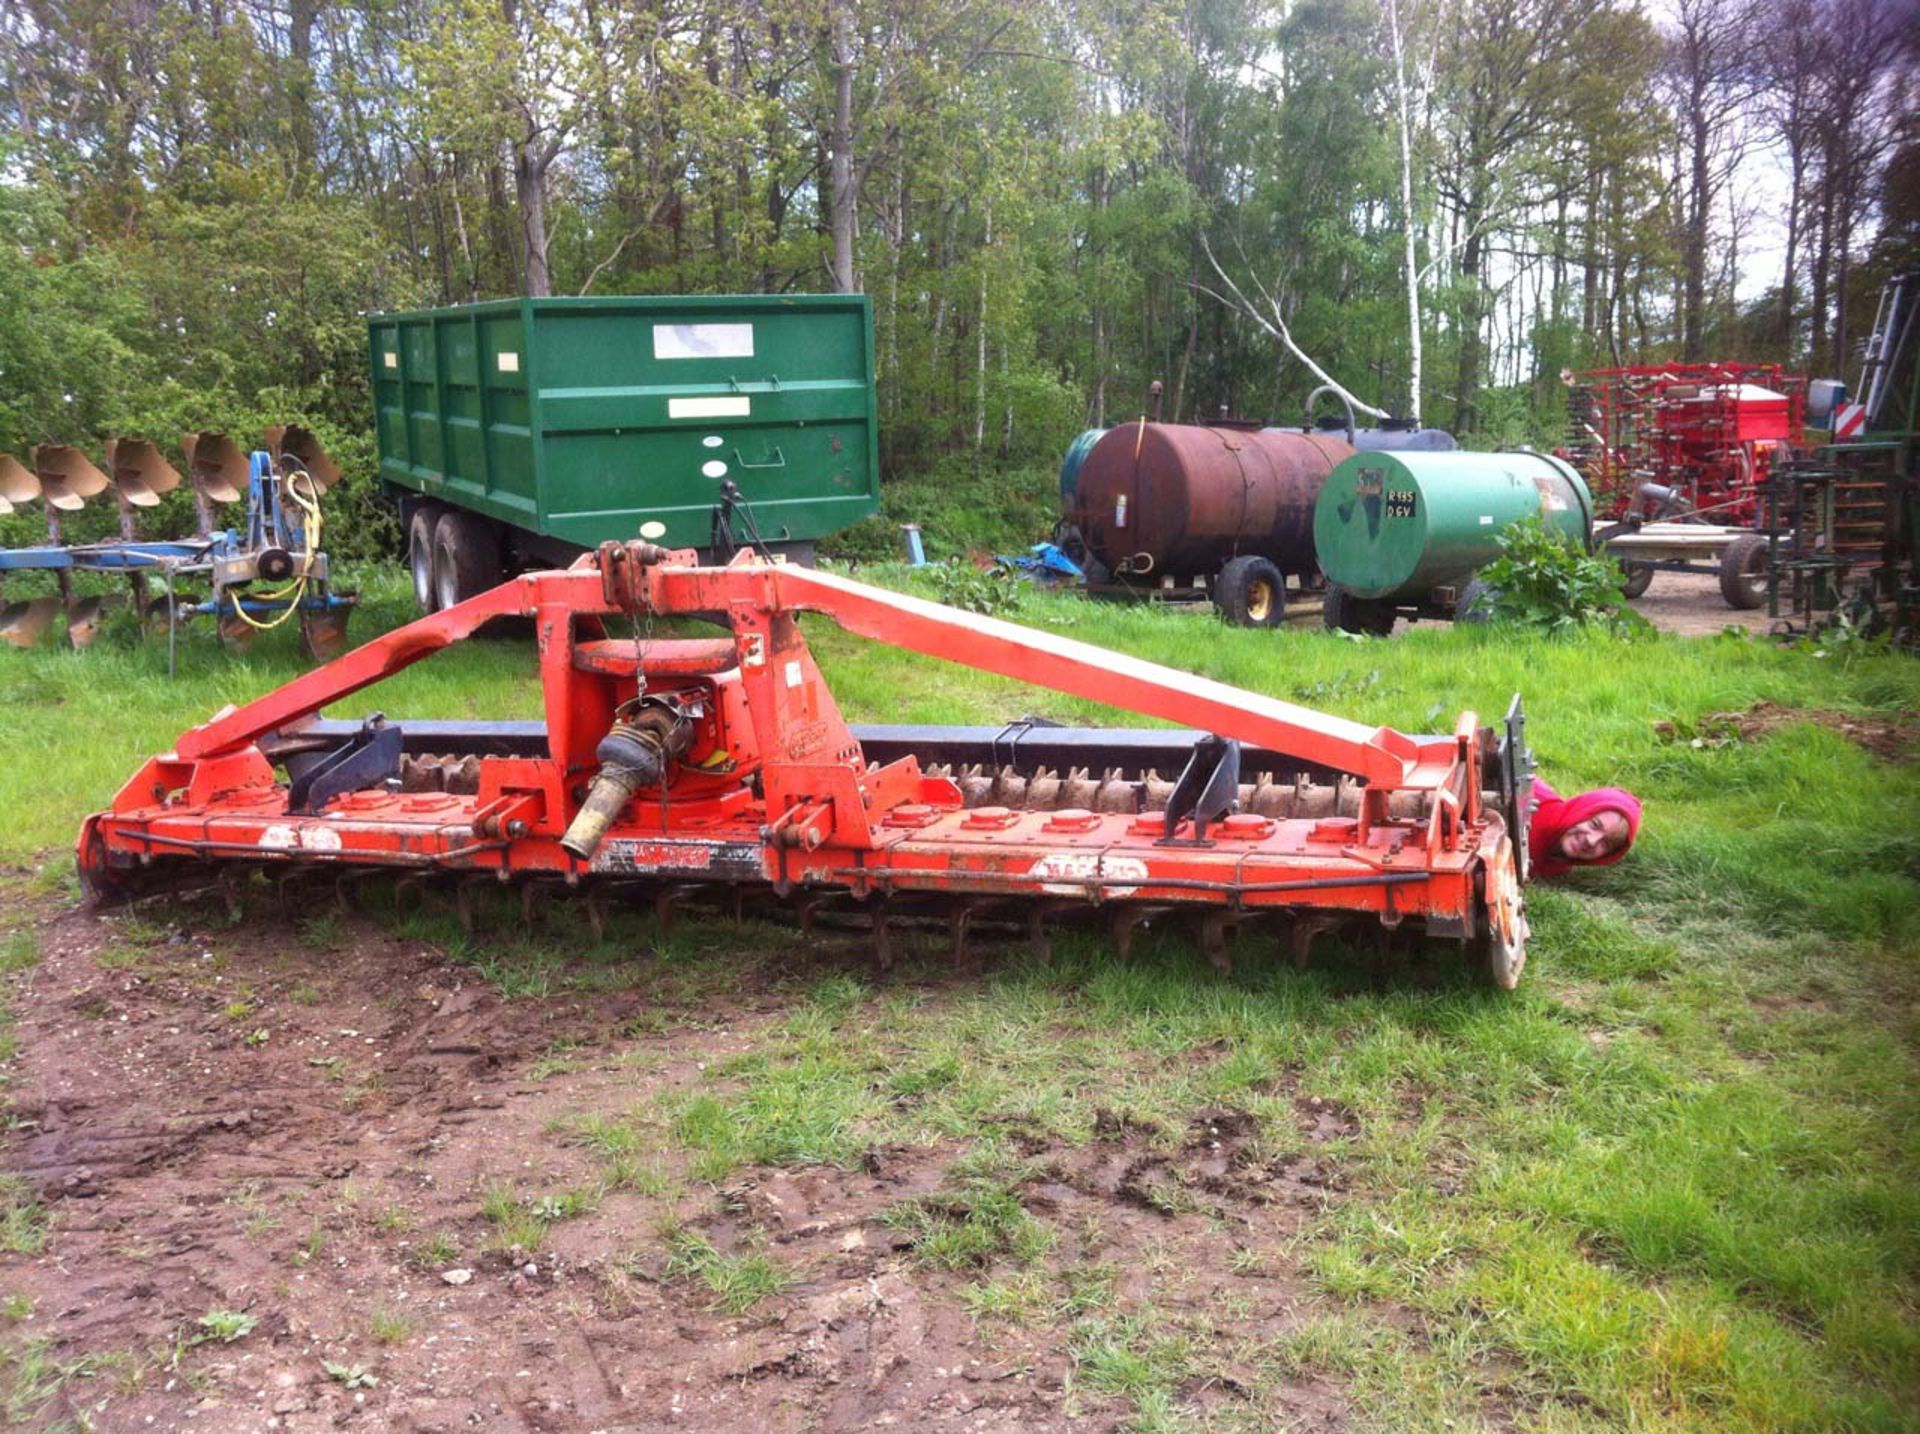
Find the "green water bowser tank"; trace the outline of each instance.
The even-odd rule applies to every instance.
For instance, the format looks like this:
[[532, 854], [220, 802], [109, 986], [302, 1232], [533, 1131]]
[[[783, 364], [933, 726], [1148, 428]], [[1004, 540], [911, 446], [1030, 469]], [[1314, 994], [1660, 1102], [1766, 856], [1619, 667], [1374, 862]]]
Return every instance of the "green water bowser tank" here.
[[1592, 503], [1586, 484], [1571, 466], [1555, 457], [1529, 452], [1402, 452], [1357, 452], [1334, 468], [1316, 502], [1314, 536], [1320, 566], [1330, 581], [1358, 598], [1418, 598], [1439, 585], [1461, 580], [1500, 554], [1495, 537], [1511, 522], [1536, 515], [1585, 549], [1591, 547]]

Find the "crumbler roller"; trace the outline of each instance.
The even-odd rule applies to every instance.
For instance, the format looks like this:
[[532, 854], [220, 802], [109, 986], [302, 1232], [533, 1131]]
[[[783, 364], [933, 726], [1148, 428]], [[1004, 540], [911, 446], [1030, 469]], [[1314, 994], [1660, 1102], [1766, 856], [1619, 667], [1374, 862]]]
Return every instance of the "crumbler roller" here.
[[[610, 893], [651, 895], [664, 916], [688, 896], [786, 902], [807, 925], [821, 912], [863, 913], [886, 960], [890, 924], [934, 916], [964, 951], [970, 931], [1014, 923], [1042, 947], [1051, 921], [1103, 919], [1124, 951], [1140, 923], [1187, 916], [1218, 963], [1235, 929], [1266, 920], [1288, 935], [1299, 960], [1315, 935], [1355, 923], [1463, 941], [1503, 988], [1518, 981], [1528, 938], [1522, 891], [1530, 768], [1518, 698], [1498, 728], [1463, 713], [1450, 736], [1414, 736], [1348, 721], [1073, 640], [744, 553], [727, 566], [701, 566], [693, 551], [608, 543], [567, 570], [529, 573], [392, 632], [181, 735], [172, 750], [151, 759], [79, 833], [78, 864], [89, 891], [103, 901], [185, 884], [200, 872], [399, 871], [456, 882], [580, 889], [596, 922]], [[1073, 729], [1026, 720], [1003, 728], [849, 726], [812, 658], [796, 617], [818, 612], [861, 637], [1187, 726], [1185, 730]], [[509, 615], [532, 620], [545, 706], [544, 723], [323, 719], [321, 710]], [[677, 616], [722, 621], [727, 638], [625, 636]]]

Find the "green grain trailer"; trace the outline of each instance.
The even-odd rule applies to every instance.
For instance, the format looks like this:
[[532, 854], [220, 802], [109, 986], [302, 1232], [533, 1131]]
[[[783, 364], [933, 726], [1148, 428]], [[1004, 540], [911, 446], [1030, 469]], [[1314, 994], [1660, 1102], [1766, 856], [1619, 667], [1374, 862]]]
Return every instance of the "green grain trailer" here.
[[878, 485], [871, 312], [863, 295], [518, 299], [370, 317], [367, 325], [382, 480], [399, 500], [418, 602], [428, 611], [463, 599], [522, 569], [565, 563], [602, 541], [634, 539], [644, 524], [663, 524], [665, 545], [711, 550], [723, 485], [735, 483], [766, 546], [806, 563], [816, 541], [877, 510]]

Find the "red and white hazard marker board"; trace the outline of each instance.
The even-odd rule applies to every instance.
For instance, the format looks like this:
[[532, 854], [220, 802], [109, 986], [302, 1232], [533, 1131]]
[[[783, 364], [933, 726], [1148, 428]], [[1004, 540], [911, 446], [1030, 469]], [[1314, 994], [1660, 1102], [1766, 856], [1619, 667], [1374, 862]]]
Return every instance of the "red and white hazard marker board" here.
[[1832, 428], [1833, 438], [1837, 441], [1858, 436], [1864, 429], [1866, 414], [1864, 405], [1857, 403], [1845, 403], [1835, 409]]

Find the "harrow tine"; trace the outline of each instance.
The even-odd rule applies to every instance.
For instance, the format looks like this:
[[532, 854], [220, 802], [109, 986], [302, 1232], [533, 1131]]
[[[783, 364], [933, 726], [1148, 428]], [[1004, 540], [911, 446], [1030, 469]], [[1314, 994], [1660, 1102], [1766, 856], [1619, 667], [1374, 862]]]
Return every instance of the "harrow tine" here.
[[1044, 964], [1051, 965], [1053, 958], [1051, 943], [1045, 928], [1046, 909], [1037, 905], [1028, 913], [1028, 939], [1030, 950], [1035, 959]]
[[883, 894], [871, 899], [871, 916], [875, 963], [881, 972], [891, 971], [895, 959], [891, 941], [890, 926], [889, 898]]
[[471, 936], [476, 933], [479, 913], [476, 895], [479, 890], [496, 884], [496, 879], [489, 876], [470, 876], [456, 882], [454, 893], [455, 913], [464, 934]]
[[1133, 934], [1136, 928], [1149, 923], [1156, 917], [1166, 912], [1170, 908], [1160, 905], [1130, 903], [1121, 905], [1114, 911], [1110, 924], [1112, 939], [1118, 955], [1123, 960], [1129, 960], [1132, 954]]
[[1200, 946], [1214, 969], [1224, 975], [1232, 974], [1233, 964], [1227, 948], [1240, 923], [1238, 914], [1228, 910], [1219, 909], [1207, 911], [1200, 916], [1198, 936]]
[[241, 888], [253, 875], [249, 869], [239, 866], [221, 867], [217, 888], [225, 906], [229, 922], [235, 925], [244, 918], [245, 904]]
[[677, 911], [690, 897], [702, 893], [704, 888], [696, 884], [680, 883], [662, 887], [654, 895], [654, 908], [659, 938], [664, 941], [670, 936]]
[[957, 969], [972, 970], [976, 965], [969, 946], [970, 928], [974, 918], [981, 910], [994, 904], [992, 898], [964, 898], [956, 903], [949, 915], [949, 926], [952, 962]]
[[1309, 962], [1311, 944], [1317, 936], [1336, 930], [1343, 924], [1342, 918], [1323, 915], [1308, 916], [1302, 915], [1292, 922], [1289, 934], [1293, 963], [1296, 969], [1305, 969]]
[[587, 888], [585, 899], [586, 916], [593, 939], [596, 944], [605, 942], [608, 916], [607, 903], [607, 892], [597, 885]]
[[547, 909], [549, 890], [543, 882], [527, 881], [520, 884], [520, 899], [521, 917], [526, 935], [530, 938], [534, 935], [537, 927], [543, 925]]
[[397, 877], [393, 884], [393, 907], [396, 915], [404, 915], [411, 899], [424, 897], [425, 878], [415, 874], [404, 874]]

